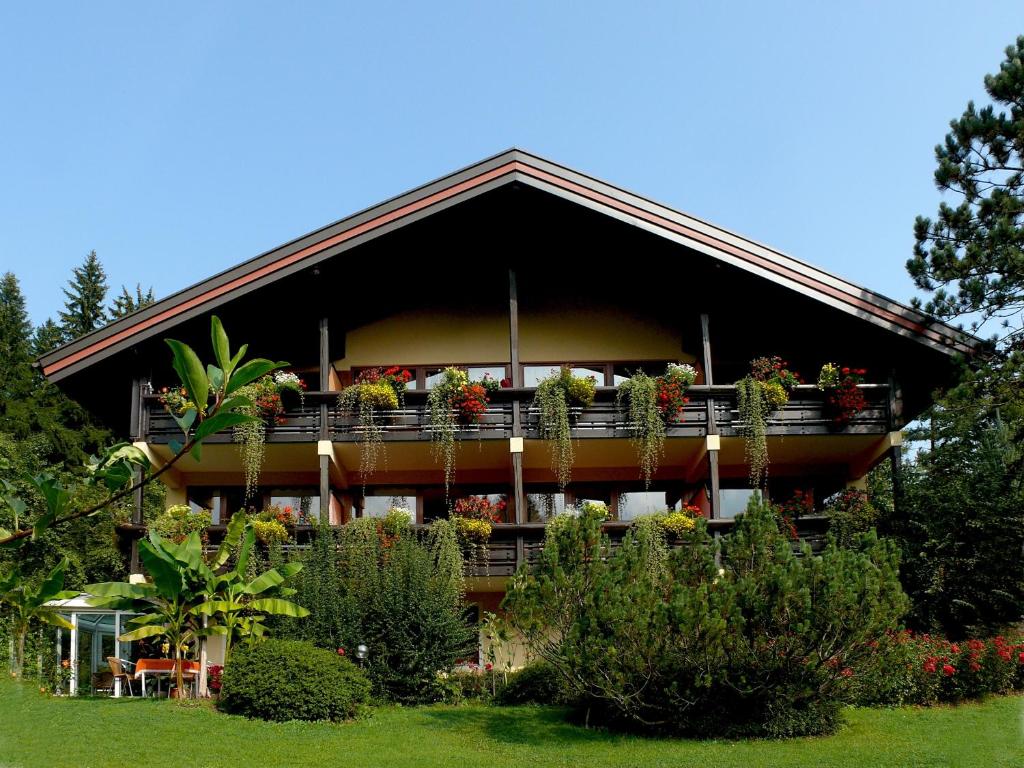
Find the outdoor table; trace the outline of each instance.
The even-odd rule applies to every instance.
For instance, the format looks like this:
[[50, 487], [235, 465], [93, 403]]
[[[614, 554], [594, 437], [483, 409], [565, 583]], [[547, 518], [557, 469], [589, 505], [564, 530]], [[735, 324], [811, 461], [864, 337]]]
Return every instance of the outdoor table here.
[[[140, 659], [136, 662], [135, 679], [141, 679], [142, 695], [146, 697], [146, 674], [152, 675], [157, 681], [157, 695], [160, 695], [160, 681], [162, 677], [173, 677], [176, 673], [176, 662], [172, 659]], [[182, 660], [182, 676], [190, 681], [196, 678], [199, 672], [199, 662], [195, 661]]]

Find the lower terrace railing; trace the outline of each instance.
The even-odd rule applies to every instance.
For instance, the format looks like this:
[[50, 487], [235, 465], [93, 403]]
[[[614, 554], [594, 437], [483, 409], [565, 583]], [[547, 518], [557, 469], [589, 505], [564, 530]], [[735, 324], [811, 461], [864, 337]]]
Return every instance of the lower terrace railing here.
[[[866, 384], [860, 386], [868, 406], [853, 417], [845, 427], [837, 429], [827, 411], [824, 393], [812, 385], [799, 386], [787, 404], [770, 416], [767, 431], [768, 435], [802, 435], [842, 433], [885, 434], [892, 429], [888, 384]], [[338, 392], [309, 392], [301, 403], [288, 407], [279, 423], [268, 427], [266, 441], [282, 443], [317, 441], [324, 434], [335, 442], [357, 442], [362, 439], [362, 429], [356, 416], [344, 413], [338, 406]], [[712, 401], [719, 434], [730, 437], [742, 434], [743, 425], [738, 415], [735, 385], [696, 385], [688, 391], [689, 402], [683, 409], [682, 418], [667, 427], [667, 437], [704, 437], [707, 433], [707, 402]], [[539, 438], [538, 413], [532, 406], [535, 388], [505, 388], [494, 394], [480, 423], [464, 427], [459, 434], [459, 439], [506, 439], [512, 436], [513, 408], [520, 408], [524, 438]], [[629, 437], [627, 414], [615, 404], [616, 388], [600, 386], [593, 406], [573, 411], [573, 435], [579, 439]], [[405, 394], [405, 407], [380, 414], [383, 439], [391, 441], [430, 441], [431, 429], [425, 391], [411, 390]], [[146, 395], [142, 433], [148, 442], [164, 443], [181, 438], [178, 425], [161, 403], [158, 395]], [[231, 442], [230, 432], [208, 437], [206, 442]], [[327, 423], [321, 431], [321, 403], [327, 404]]]
[[[522, 562], [535, 564], [543, 547], [545, 523], [528, 523], [524, 524], [497, 524], [493, 526], [491, 539], [485, 544], [464, 549], [465, 573], [466, 577], [505, 578], [512, 576]], [[814, 552], [820, 551], [824, 546], [828, 523], [828, 517], [815, 515], [801, 518], [796, 522], [799, 540], [793, 543], [798, 552], [801, 540], [808, 542]], [[292, 542], [282, 545], [283, 552], [294, 554], [309, 548], [317, 527], [307, 525], [295, 527]], [[611, 542], [613, 549], [620, 545], [631, 526], [630, 522], [608, 521], [603, 527]], [[208, 529], [209, 542], [206, 546], [207, 554], [213, 554], [226, 531], [224, 525], [215, 525]], [[730, 519], [708, 520], [709, 530], [714, 534], [727, 533], [735, 522]], [[119, 528], [126, 537], [143, 537], [146, 533], [146, 526], [123, 524]], [[418, 525], [413, 527], [423, 531], [427, 526]]]

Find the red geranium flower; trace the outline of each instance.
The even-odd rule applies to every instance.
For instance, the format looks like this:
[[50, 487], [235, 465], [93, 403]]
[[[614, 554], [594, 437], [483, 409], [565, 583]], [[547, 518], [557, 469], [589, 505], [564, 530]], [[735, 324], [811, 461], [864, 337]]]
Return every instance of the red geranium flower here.
[[942, 668], [943, 674], [948, 677], [953, 676], [956, 671], [954, 667], [946, 663]]

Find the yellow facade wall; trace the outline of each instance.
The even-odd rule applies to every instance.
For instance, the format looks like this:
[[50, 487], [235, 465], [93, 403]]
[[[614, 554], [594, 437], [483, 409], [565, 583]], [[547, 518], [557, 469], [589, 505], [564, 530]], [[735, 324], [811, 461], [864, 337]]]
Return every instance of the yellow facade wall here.
[[[482, 312], [462, 312], [454, 310], [407, 311], [348, 331], [345, 343], [346, 356], [334, 363], [339, 370], [378, 365], [442, 365], [452, 363], [506, 363], [510, 357], [508, 316], [504, 311]], [[655, 320], [611, 308], [573, 309], [547, 309], [520, 313], [520, 361], [546, 363], [571, 362], [665, 360], [694, 360], [682, 348], [681, 333]]]

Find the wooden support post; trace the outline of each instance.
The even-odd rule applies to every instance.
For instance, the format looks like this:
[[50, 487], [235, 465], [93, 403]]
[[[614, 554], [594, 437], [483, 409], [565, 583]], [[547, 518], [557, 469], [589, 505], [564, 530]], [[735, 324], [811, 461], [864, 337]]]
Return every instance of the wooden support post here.
[[[508, 272], [509, 288], [509, 331], [511, 375], [513, 387], [522, 387], [522, 372], [520, 368], [519, 349], [518, 296], [516, 272], [511, 267]], [[512, 452], [512, 465], [515, 517], [515, 522], [519, 524], [526, 522], [526, 504], [523, 480], [522, 452]], [[523, 433], [520, 402], [517, 397], [512, 404], [512, 438], [521, 438]], [[517, 547], [517, 558], [521, 559], [522, 541], [520, 536]]]
[[[720, 487], [719, 464], [719, 450], [708, 450], [709, 469], [711, 489], [709, 501], [710, 507], [710, 519], [717, 519], [720, 515]], [[714, 384], [709, 329], [709, 316], [703, 312], [700, 316], [704, 375], [704, 383], [709, 386]], [[709, 393], [706, 402], [706, 432], [709, 436], [718, 434], [715, 412], [715, 404], [713, 396]]]
[[[140, 377], [134, 377], [132, 381], [132, 389], [130, 435], [133, 442], [144, 439], [143, 434], [143, 407], [142, 396], [143, 382]], [[132, 511], [131, 520], [134, 525], [141, 525], [143, 521], [143, 488], [139, 487], [132, 494]], [[131, 541], [130, 562], [130, 573], [138, 573], [140, 565], [138, 546], [138, 539], [134, 534]], [[133, 482], [138, 483], [142, 478], [141, 470], [134, 470], [133, 475]]]
[[[330, 384], [330, 353], [328, 317], [322, 317], [319, 322], [319, 379], [318, 388], [321, 392], [328, 391]], [[320, 521], [330, 521], [330, 498], [331, 494], [330, 479], [330, 457], [326, 455], [319, 455], [319, 479]], [[328, 405], [326, 400], [321, 400], [319, 407], [319, 427], [318, 440], [330, 440], [328, 424]]]
[[[901, 444], [893, 444], [889, 453], [893, 493], [893, 505], [894, 513], [898, 515], [902, 505], [902, 451]], [[902, 399], [895, 376], [895, 371], [891, 371], [889, 378], [888, 417], [890, 433], [901, 429], [903, 425], [902, 412]]]

